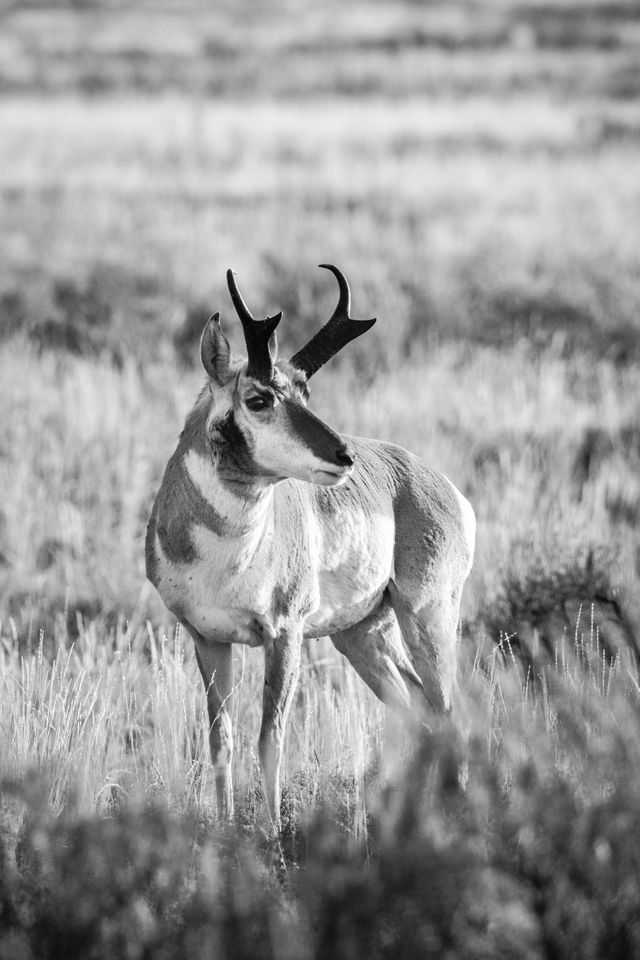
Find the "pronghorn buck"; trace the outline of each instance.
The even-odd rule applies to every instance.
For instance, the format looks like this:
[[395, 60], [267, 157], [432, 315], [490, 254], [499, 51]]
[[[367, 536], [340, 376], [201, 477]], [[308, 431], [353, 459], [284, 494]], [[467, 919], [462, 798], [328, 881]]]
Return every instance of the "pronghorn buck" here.
[[208, 322], [201, 338], [201, 359], [208, 377], [168, 463], [148, 526], [146, 545], [147, 574], [165, 602], [193, 638], [208, 701], [210, 740], [220, 816], [233, 814], [231, 774], [232, 734], [228, 704], [232, 689], [232, 643], [264, 647], [265, 669], [259, 752], [272, 822], [279, 824], [281, 756], [286, 723], [295, 688], [303, 640], [327, 635], [383, 703], [427, 722], [430, 713], [448, 711], [456, 694], [456, 646], [461, 591], [473, 560], [475, 521], [472, 507], [447, 478], [401, 447], [380, 441], [339, 435], [307, 409], [309, 379], [339, 350], [375, 323], [350, 318], [350, 289], [338, 268], [326, 264], [339, 283], [339, 302], [329, 322], [290, 361], [278, 361], [275, 330], [283, 314], [255, 321], [241, 296], [232, 271], [227, 272], [228, 289], [244, 330], [248, 359], [234, 362], [217, 313]]

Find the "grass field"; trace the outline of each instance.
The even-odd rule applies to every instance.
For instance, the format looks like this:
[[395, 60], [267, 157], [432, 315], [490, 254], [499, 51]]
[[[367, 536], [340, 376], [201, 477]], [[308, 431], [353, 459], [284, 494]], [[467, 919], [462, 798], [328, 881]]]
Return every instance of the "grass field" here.
[[[640, 15], [635, 3], [618, 2], [293, 4], [7, 4], [0, 13], [0, 771], [0, 958], [30, 957], [640, 957], [640, 765], [639, 760], [640, 522]], [[472, 501], [478, 516], [477, 559], [464, 596], [460, 665], [472, 726], [468, 785], [462, 792], [454, 775], [460, 748], [446, 726], [414, 748], [324, 640], [306, 652], [286, 749], [282, 846], [275, 856], [265, 823], [256, 750], [261, 691], [261, 652], [238, 650], [234, 706], [237, 821], [229, 831], [217, 825], [202, 688], [190, 649], [144, 578], [143, 533], [162, 471], [202, 379], [195, 360], [202, 323], [217, 308], [238, 351], [242, 342], [223, 279], [232, 265], [255, 311], [283, 309], [282, 350], [296, 349], [331, 312], [336, 289], [317, 263], [336, 262], [352, 281], [355, 316], [379, 318], [377, 326], [313, 380], [312, 407], [337, 430], [398, 441], [446, 473]]]

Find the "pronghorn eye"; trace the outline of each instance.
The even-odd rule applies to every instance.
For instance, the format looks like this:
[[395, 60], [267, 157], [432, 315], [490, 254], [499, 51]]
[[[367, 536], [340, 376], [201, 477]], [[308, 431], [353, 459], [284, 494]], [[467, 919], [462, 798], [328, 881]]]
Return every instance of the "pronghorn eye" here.
[[250, 410], [255, 411], [262, 411], [266, 409], [270, 405], [267, 399], [261, 396], [253, 396], [246, 399], [246, 405]]

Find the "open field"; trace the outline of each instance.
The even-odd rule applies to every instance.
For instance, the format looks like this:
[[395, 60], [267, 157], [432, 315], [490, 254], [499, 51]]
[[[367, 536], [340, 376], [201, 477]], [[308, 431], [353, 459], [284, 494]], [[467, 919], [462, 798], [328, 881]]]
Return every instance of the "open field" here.
[[[640, 163], [640, 17], [633, 3], [372, 3], [348, 5], [117, 3], [6, 5], [0, 13], [0, 814], [0, 959], [19, 957], [631, 957], [640, 955], [640, 695]], [[153, 495], [202, 378], [195, 361], [202, 322], [217, 308], [238, 351], [241, 341], [223, 274], [232, 265], [255, 311], [283, 309], [282, 351], [296, 349], [333, 309], [335, 287], [316, 263], [337, 262], [352, 282], [355, 317], [379, 316], [378, 325], [314, 379], [311, 407], [338, 430], [400, 442], [446, 473], [472, 501], [478, 516], [477, 560], [464, 596], [461, 648], [462, 685], [472, 718], [469, 779], [464, 793], [453, 774], [461, 750], [446, 725], [413, 751], [394, 724], [386, 732], [383, 710], [324, 640], [307, 651], [286, 749], [282, 847], [275, 860], [265, 827], [256, 750], [261, 691], [261, 652], [238, 650], [234, 716], [237, 823], [228, 832], [218, 826], [206, 746], [205, 702], [192, 652], [144, 578], [143, 538]]]

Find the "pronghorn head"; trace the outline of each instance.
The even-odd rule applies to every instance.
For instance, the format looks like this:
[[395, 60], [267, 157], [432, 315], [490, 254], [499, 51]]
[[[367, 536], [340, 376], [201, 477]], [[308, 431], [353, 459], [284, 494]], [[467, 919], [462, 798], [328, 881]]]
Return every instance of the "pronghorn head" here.
[[356, 321], [349, 316], [350, 292], [346, 279], [335, 266], [323, 265], [335, 274], [340, 288], [339, 302], [329, 322], [290, 361], [278, 361], [275, 330], [283, 314], [255, 321], [239, 292], [232, 270], [227, 271], [227, 280], [234, 305], [242, 324], [248, 355], [246, 361], [232, 362], [228, 342], [222, 331], [218, 312], [208, 322], [201, 338], [201, 359], [208, 377], [210, 403], [207, 419], [207, 434], [220, 467], [233, 479], [264, 484], [287, 478], [295, 478], [326, 486], [332, 486], [344, 481], [354, 469], [354, 453], [345, 440], [307, 409], [309, 378], [347, 343], [370, 328], [376, 320]]

